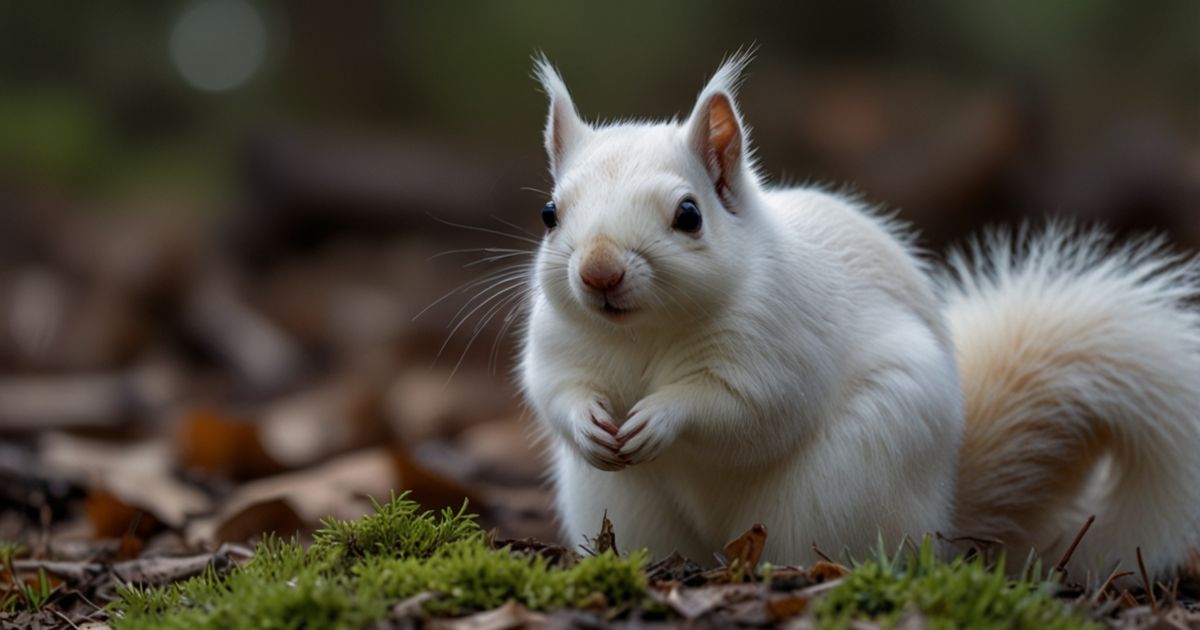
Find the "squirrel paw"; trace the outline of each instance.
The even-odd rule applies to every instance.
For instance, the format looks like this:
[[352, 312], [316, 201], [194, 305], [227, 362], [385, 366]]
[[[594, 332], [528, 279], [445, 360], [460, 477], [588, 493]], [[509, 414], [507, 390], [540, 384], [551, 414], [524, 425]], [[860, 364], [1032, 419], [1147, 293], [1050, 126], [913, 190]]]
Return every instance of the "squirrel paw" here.
[[595, 399], [577, 412], [572, 419], [572, 438], [577, 450], [588, 463], [601, 470], [610, 471], [620, 470], [627, 465], [618, 456], [621, 447], [617, 439], [618, 429], [608, 410], [609, 404], [601, 399]]
[[620, 461], [628, 465], [636, 465], [654, 460], [676, 439], [681, 425], [682, 417], [678, 414], [679, 405], [670, 400], [661, 400], [652, 396], [644, 399], [633, 407], [626, 422], [622, 425], [615, 438], [621, 445], [619, 453]]

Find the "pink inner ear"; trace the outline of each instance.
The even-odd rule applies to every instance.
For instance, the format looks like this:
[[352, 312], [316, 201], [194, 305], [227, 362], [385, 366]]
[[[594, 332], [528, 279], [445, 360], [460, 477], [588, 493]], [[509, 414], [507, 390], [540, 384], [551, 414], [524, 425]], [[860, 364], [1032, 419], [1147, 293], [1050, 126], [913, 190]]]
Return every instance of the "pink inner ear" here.
[[713, 96], [708, 109], [708, 145], [710, 153], [709, 158], [715, 168], [714, 179], [717, 192], [726, 203], [727, 207], [732, 211], [732, 193], [729, 182], [733, 175], [741, 155], [742, 143], [739, 124], [730, 102], [724, 94]]

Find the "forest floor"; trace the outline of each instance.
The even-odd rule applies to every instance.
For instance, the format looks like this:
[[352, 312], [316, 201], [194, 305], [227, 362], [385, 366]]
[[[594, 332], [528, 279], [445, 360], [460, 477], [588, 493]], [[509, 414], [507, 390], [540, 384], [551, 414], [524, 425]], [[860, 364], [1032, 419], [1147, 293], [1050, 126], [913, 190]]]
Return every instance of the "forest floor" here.
[[[452, 287], [489, 276], [463, 264], [496, 256], [493, 235], [479, 241], [431, 242], [423, 238], [335, 238], [303, 247], [252, 239], [252, 257], [233, 256], [234, 242], [215, 247], [204, 228], [179, 222], [163, 225], [135, 213], [103, 216], [63, 210], [50, 198], [26, 214], [7, 214], [1, 231], [29, 255], [0, 269], [0, 305], [12, 329], [0, 345], [0, 627], [284, 626], [310, 615], [308, 625], [497, 628], [537, 625], [792, 626], [896, 623], [905, 628], [976, 623], [1005, 627], [1020, 617], [1031, 627], [1096, 623], [1124, 627], [1196, 626], [1194, 580], [1143, 587], [1081, 589], [1048, 568], [1018, 582], [1004, 578], [993, 550], [979, 548], [971, 561], [934, 562], [919, 544], [852, 562], [840, 557], [808, 567], [766, 567], [757, 563], [764, 533], [751, 530], [714, 558], [647, 558], [620, 545], [621, 535], [597, 523], [594, 541], [559, 541], [544, 478], [545, 463], [509, 378], [513, 300], [474, 290], [513, 277], [501, 274], [457, 292]], [[326, 541], [366, 527], [386, 540], [408, 536], [420, 512], [386, 500], [400, 492], [426, 509], [476, 512], [451, 538], [416, 552]], [[259, 234], [293, 233], [265, 214]], [[396, 518], [370, 521], [378, 498]]]

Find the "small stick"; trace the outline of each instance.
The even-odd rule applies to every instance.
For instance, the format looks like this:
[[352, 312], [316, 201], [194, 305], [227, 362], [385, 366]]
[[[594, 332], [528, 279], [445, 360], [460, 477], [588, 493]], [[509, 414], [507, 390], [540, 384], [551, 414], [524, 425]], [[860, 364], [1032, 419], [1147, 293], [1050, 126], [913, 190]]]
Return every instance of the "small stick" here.
[[1152, 611], [1157, 611], [1157, 602], [1153, 590], [1153, 586], [1148, 577], [1145, 567], [1140, 546], [1137, 546], [1136, 552], [1139, 568], [1146, 592], [1150, 602]]
[[1119, 564], [1118, 567], [1114, 567], [1113, 571], [1100, 587], [1095, 594], [1095, 601], [1100, 601], [1106, 591], [1116, 579], [1132, 575], [1134, 575], [1135, 571], [1129, 571], [1119, 572]]
[[1084, 536], [1087, 532], [1095, 520], [1096, 516], [1091, 515], [1076, 536], [1055, 567], [1055, 571], [1066, 574], [1065, 568], [1071, 557]]
[[936, 536], [941, 540], [951, 543], [958, 543], [964, 541], [974, 543], [978, 546], [1004, 546], [1004, 541], [998, 538], [992, 537], [965, 535], [954, 537], [948, 537], [939, 532], [935, 532]]
[[1172, 580], [1169, 588], [1159, 583], [1160, 588], [1162, 588], [1167, 596], [1167, 609], [1174, 609], [1178, 604], [1178, 592], [1179, 578], [1177, 577]]
[[79, 626], [72, 621], [71, 619], [61, 612], [53, 609], [49, 609], [52, 613], [60, 618], [68, 624], [72, 629], [79, 630]]
[[822, 551], [820, 550], [815, 542], [813, 542], [811, 547], [813, 552], [825, 561], [832, 564], [836, 564], [836, 562]]

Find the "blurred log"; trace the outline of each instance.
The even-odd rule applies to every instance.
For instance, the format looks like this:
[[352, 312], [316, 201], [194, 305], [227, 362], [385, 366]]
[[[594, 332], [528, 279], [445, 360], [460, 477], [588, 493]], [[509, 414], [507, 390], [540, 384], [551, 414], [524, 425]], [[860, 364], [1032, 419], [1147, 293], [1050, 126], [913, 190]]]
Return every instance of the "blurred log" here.
[[129, 371], [80, 375], [7, 377], [0, 378], [0, 432], [23, 432], [65, 428], [113, 427], [148, 416], [152, 412], [163, 408], [178, 395], [177, 377], [168, 366], [157, 363], [151, 363]]
[[231, 285], [217, 281], [210, 281], [199, 289], [186, 304], [185, 311], [185, 326], [217, 361], [232, 374], [246, 392], [265, 396], [279, 393], [294, 385], [307, 369], [306, 360], [300, 347], [283, 331], [237, 296]]
[[257, 134], [248, 141], [242, 154], [240, 178], [244, 199], [227, 235], [242, 260], [257, 263], [272, 261], [289, 252], [322, 243], [348, 233], [372, 238], [436, 226], [430, 215], [449, 220], [477, 220], [481, 212], [514, 207], [522, 179], [509, 175], [510, 167], [480, 157], [479, 150], [415, 140], [387, 140], [309, 135], [292, 131], [276, 130]]

